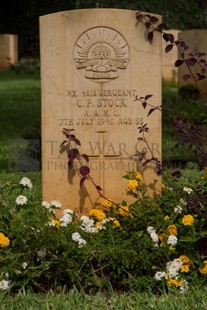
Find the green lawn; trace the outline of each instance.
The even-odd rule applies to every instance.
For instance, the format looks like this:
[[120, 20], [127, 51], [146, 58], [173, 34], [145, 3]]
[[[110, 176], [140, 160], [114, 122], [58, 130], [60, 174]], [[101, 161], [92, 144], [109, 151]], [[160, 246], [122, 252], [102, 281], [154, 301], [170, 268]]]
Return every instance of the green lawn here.
[[13, 152], [13, 147], [20, 142], [16, 140], [26, 137], [32, 139], [38, 139], [40, 136], [41, 102], [40, 97], [40, 78], [38, 72], [28, 74], [23, 72], [19, 74], [10, 70], [8, 70], [0, 73], [0, 103], [1, 101], [0, 110], [0, 170], [8, 170], [11, 162], [11, 156]]
[[40, 94], [40, 79], [38, 73], [32, 74], [28, 74], [22, 73], [18, 75], [14, 72], [9, 70], [0, 73], [0, 100], [1, 104], [0, 109], [0, 139], [1, 143], [6, 142], [8, 138], [20, 138], [26, 133], [34, 127], [40, 126], [41, 105]]
[[80, 310], [147, 310], [151, 309], [156, 310], [207, 310], [207, 291], [206, 287], [202, 288], [196, 287], [184, 296], [177, 293], [172, 292], [168, 294], [163, 294], [159, 296], [148, 293], [136, 293], [136, 292], [117, 294], [116, 293], [106, 294], [97, 293], [96, 295], [88, 295], [82, 292], [78, 292], [75, 288], [68, 293], [64, 292], [49, 292], [45, 294], [39, 294], [37, 295], [30, 292], [24, 293], [25, 292], [20, 293], [15, 296], [9, 296], [11, 295], [1, 293], [0, 296], [1, 310]]

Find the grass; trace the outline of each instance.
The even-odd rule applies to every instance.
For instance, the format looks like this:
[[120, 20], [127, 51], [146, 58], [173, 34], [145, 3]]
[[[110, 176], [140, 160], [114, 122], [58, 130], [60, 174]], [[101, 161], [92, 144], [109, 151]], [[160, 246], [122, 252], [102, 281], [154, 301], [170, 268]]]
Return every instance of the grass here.
[[49, 292], [45, 294], [39, 294], [37, 295], [30, 292], [21, 292], [14, 296], [7, 294], [1, 293], [0, 296], [1, 310], [46, 310], [104, 310], [147, 310], [151, 309], [158, 310], [192, 310], [196, 309], [203, 310], [207, 310], [207, 288], [194, 287], [190, 292], [185, 295], [180, 295], [179, 293], [171, 292], [168, 294], [156, 295], [149, 293], [136, 293], [136, 292], [117, 294], [113, 292], [107, 295], [106, 294], [98, 293], [95, 295], [88, 295], [83, 292], [79, 292], [75, 289], [71, 290], [68, 292], [60, 291], [62, 292]]
[[33, 138], [38, 138], [40, 134], [41, 103], [40, 96], [40, 81], [39, 72], [35, 72], [34, 74], [22, 73], [18, 75], [13, 71], [9, 70], [0, 73], [0, 99], [1, 105], [0, 112], [0, 170], [8, 170], [10, 155], [13, 151], [13, 144], [16, 139], [23, 139], [24, 137]]
[[11, 71], [6, 71], [0, 74], [0, 99], [1, 103], [0, 124], [0, 141], [4, 142], [9, 138], [20, 138], [28, 131], [33, 127], [40, 125], [41, 106], [40, 99], [40, 79], [38, 74], [21, 74], [18, 76], [15, 72]]

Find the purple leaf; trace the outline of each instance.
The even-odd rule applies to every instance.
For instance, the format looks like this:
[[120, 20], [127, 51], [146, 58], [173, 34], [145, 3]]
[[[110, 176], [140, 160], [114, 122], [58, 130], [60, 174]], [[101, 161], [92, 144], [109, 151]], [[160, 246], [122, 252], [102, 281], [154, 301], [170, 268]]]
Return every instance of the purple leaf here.
[[167, 25], [166, 25], [162, 23], [158, 25], [157, 28], [157, 29], [161, 31], [164, 30], [168, 30], [168, 29]]
[[180, 178], [181, 176], [181, 172], [180, 171], [176, 171], [172, 173], [172, 176], [176, 178]]
[[151, 160], [149, 159], [147, 160], [145, 160], [142, 164], [142, 166], [144, 166], [148, 164]]
[[81, 146], [81, 145], [80, 141], [76, 138], [73, 139], [73, 140], [77, 145]]
[[199, 73], [196, 73], [197, 77], [198, 75], [197, 81], [198, 81], [202, 80], [206, 78], [206, 76]]
[[96, 189], [99, 191], [102, 191], [102, 188], [98, 185], [96, 185]]
[[176, 59], [175, 66], [176, 67], [178, 67], [182, 65], [184, 61], [180, 59], [178, 59], [177, 61]]
[[166, 46], [165, 49], [165, 53], [166, 53], [170, 52], [173, 48], [173, 44], [170, 44]]
[[70, 159], [68, 162], [68, 170], [71, 170], [73, 167], [73, 160]]
[[206, 56], [207, 54], [202, 52], [197, 52], [194, 54], [198, 57]]
[[89, 162], [89, 158], [88, 155], [84, 154], [81, 154], [81, 156], [86, 160], [84, 161]]
[[172, 34], [164, 33], [163, 35], [163, 39], [167, 42], [173, 43], [174, 41], [174, 36]]
[[186, 81], [190, 78], [191, 78], [191, 75], [190, 74], [187, 74], [183, 75], [183, 80]]
[[89, 167], [84, 165], [85, 166], [81, 166], [79, 169], [80, 174], [85, 177], [86, 176], [90, 173], [90, 168]]
[[144, 109], [146, 108], [147, 104], [147, 102], [145, 101], [141, 103], [143, 104], [142, 105]]
[[144, 99], [147, 100], [153, 96], [154, 95], [146, 95]]
[[70, 149], [68, 152], [68, 158], [74, 159], [78, 156], [79, 152], [78, 149], [74, 148], [75, 149]]
[[80, 188], [82, 188], [86, 179], [86, 177], [82, 177], [80, 181]]
[[138, 19], [142, 18], [142, 16], [141, 12], [137, 11], [139, 12], [136, 12], [136, 18]]
[[186, 59], [185, 62], [188, 66], [194, 66], [197, 61], [195, 61], [197, 60], [193, 57]]
[[154, 16], [150, 16], [149, 19], [151, 23], [153, 23], [159, 21], [159, 19], [158, 18]]
[[66, 140], [65, 140], [60, 144], [60, 148], [68, 141]]
[[148, 39], [150, 43], [153, 41], [153, 37], [154, 35], [153, 31], [150, 31], [148, 34]]
[[145, 22], [145, 26], [148, 30], [149, 29], [151, 24], [149, 22]]
[[149, 111], [147, 116], [149, 116], [155, 109], [156, 108], [151, 108]]
[[69, 139], [73, 141], [75, 139], [75, 135], [71, 134], [67, 137], [71, 138]]

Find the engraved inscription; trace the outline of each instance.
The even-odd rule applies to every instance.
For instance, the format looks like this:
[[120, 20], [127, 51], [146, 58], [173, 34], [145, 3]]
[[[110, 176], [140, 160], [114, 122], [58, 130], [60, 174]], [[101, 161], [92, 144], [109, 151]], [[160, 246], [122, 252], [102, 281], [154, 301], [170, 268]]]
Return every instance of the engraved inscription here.
[[129, 49], [126, 41], [120, 33], [113, 29], [106, 27], [95, 27], [84, 32], [78, 39], [75, 45], [74, 50], [74, 57], [75, 63], [77, 68], [85, 78], [89, 79], [96, 82], [105, 82], [113, 80], [119, 77], [122, 72], [127, 68], [129, 59]]

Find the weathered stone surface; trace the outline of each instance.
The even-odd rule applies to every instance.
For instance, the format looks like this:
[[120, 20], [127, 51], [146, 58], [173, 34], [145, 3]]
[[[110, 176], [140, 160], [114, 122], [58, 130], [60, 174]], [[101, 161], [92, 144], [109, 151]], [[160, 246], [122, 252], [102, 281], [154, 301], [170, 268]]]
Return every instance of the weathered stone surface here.
[[9, 34], [0, 34], [0, 70], [2, 70], [12, 65], [15, 65], [18, 61], [18, 39], [17, 35]]
[[[93, 181], [102, 188], [102, 193], [117, 203], [126, 198], [126, 180], [121, 177], [129, 170], [139, 170], [136, 153], [141, 151], [147, 146], [136, 139], [141, 135], [137, 128], [147, 122], [150, 131], [146, 135], [148, 144], [153, 150], [155, 156], [161, 157], [161, 112], [156, 111], [147, 117], [149, 109], [144, 109], [139, 101], [135, 101], [136, 96], [140, 97], [152, 94], [148, 102], [158, 107], [161, 103], [161, 56], [162, 50], [161, 37], [159, 33], [155, 33], [154, 43], [150, 44], [146, 39], [144, 26], [136, 20], [136, 11], [109, 9], [87, 9], [61, 12], [40, 17], [42, 100], [42, 147], [43, 199], [48, 201], [56, 199], [60, 200], [64, 208], [70, 208], [80, 213], [86, 213], [90, 209], [100, 204], [101, 200], [98, 193], [88, 179], [81, 190], [79, 185], [80, 177], [75, 170], [68, 172], [67, 165], [67, 154], [59, 151], [59, 147], [64, 138], [62, 132], [63, 128], [75, 129], [74, 133], [81, 142], [80, 152], [88, 154], [90, 159], [89, 165]], [[155, 173], [154, 168], [145, 166], [143, 173], [145, 183], [151, 195], [155, 195], [160, 189], [160, 180]], [[148, 150], [147, 157], [151, 156]]]

